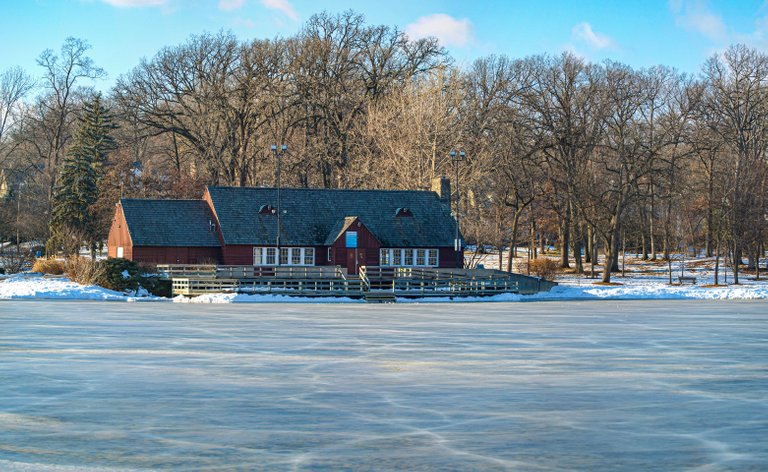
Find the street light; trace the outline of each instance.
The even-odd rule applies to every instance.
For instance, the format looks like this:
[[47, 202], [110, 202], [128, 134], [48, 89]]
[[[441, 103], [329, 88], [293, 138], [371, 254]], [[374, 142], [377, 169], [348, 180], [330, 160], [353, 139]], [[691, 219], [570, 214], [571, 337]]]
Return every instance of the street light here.
[[281, 220], [281, 183], [280, 179], [281, 175], [281, 170], [280, 161], [287, 150], [287, 145], [282, 143], [278, 149], [277, 144], [272, 144], [271, 148], [276, 160], [276, 176], [277, 198], [277, 224], [276, 247], [276, 265], [280, 266], [280, 254]]
[[455, 212], [456, 218], [456, 226], [454, 246], [456, 257], [456, 267], [459, 268], [463, 267], [460, 255], [461, 248], [460, 233], [460, 213], [459, 190], [459, 162], [465, 159], [466, 156], [464, 151], [458, 151], [452, 150], [448, 153], [453, 161], [456, 175], [456, 208]]

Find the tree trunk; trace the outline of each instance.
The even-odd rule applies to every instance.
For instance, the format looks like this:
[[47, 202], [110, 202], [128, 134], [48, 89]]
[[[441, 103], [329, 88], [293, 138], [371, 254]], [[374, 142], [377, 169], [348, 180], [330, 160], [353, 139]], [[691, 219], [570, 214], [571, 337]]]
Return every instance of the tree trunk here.
[[713, 214], [714, 196], [714, 181], [712, 168], [710, 167], [708, 186], [708, 195], [707, 199], [708, 203], [707, 207], [706, 226], [707, 224], [705, 247], [706, 257], [712, 257], [712, 237], [713, 231], [712, 227], [714, 218]]
[[573, 251], [577, 274], [583, 274], [583, 266], [581, 252], [581, 242], [582, 238], [581, 223], [577, 221], [574, 208], [572, 205], [570, 208], [571, 213], [572, 233], [571, 239], [573, 242]]
[[606, 238], [604, 248], [604, 254], [605, 258], [602, 275], [602, 283], [611, 283], [611, 269], [616, 259], [615, 247], [616, 247], [615, 241], [610, 241], [612, 240]]
[[561, 268], [570, 268], [569, 261], [569, 247], [570, 243], [569, 239], [570, 233], [570, 213], [569, 208], [566, 208], [566, 213], [563, 220], [561, 230], [562, 234], [561, 243]]
[[657, 258], [657, 251], [655, 243], [655, 239], [654, 230], [655, 232], [654, 223], [654, 206], [653, 187], [651, 184], [651, 197], [650, 199], [651, 203], [651, 207], [649, 215], [649, 233], [651, 256], [651, 260], [656, 262]]
[[719, 285], [719, 277], [720, 255], [720, 238], [717, 238], [716, 245], [715, 275], [714, 279], [714, 283], [715, 285]]
[[512, 272], [512, 264], [513, 258], [517, 258], [517, 238], [518, 234], [519, 218], [521, 214], [521, 211], [516, 211], [513, 217], [512, 230], [512, 237], [511, 244], [509, 250], [509, 254], [507, 260], [507, 272]]
[[613, 240], [613, 246], [611, 251], [613, 256], [610, 268], [610, 272], [619, 272], [619, 263], [617, 255], [618, 255], [620, 247], [620, 238], [614, 235]]

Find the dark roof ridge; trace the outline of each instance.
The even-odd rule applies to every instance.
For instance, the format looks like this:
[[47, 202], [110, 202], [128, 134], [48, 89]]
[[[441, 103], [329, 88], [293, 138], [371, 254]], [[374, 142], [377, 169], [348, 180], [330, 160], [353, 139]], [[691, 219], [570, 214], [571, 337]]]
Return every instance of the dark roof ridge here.
[[[301, 187], [280, 187], [280, 191], [287, 190], [306, 190], [323, 191], [346, 192], [377, 192], [400, 193], [436, 193], [431, 190], [398, 189], [341, 189], [337, 188]], [[250, 187], [228, 186], [220, 186], [210, 185], [205, 188], [226, 189], [239, 189], [248, 190], [252, 189], [257, 190], [277, 190], [277, 187]]]
[[191, 201], [203, 201], [199, 198], [189, 199], [181, 199], [147, 198], [127, 198], [123, 197], [125, 198], [120, 198], [120, 201], [146, 201], [144, 202], [151, 201], [155, 202], [158, 201], [168, 202]]

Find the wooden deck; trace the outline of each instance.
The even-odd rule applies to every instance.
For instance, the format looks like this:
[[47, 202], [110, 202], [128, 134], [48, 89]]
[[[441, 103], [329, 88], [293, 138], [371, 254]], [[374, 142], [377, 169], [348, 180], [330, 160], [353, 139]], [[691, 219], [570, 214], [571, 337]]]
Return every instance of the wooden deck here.
[[371, 302], [391, 302], [398, 298], [446, 297], [447, 298], [496, 295], [502, 293], [533, 293], [549, 289], [556, 284], [535, 278], [489, 270], [416, 268], [404, 267], [361, 267], [359, 277], [347, 275], [342, 267], [277, 267], [186, 265], [159, 265], [158, 269], [163, 276], [172, 280], [173, 295], [193, 296], [211, 293], [275, 294], [308, 297], [339, 297], [362, 298]]

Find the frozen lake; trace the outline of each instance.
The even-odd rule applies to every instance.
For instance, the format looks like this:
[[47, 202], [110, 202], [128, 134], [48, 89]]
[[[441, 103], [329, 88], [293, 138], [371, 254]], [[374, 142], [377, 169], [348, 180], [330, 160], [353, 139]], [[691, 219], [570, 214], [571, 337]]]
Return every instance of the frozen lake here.
[[406, 305], [186, 305], [166, 303], [0, 302], [0, 471], [153, 470], [564, 470], [768, 470], [768, 302], [601, 301]]

